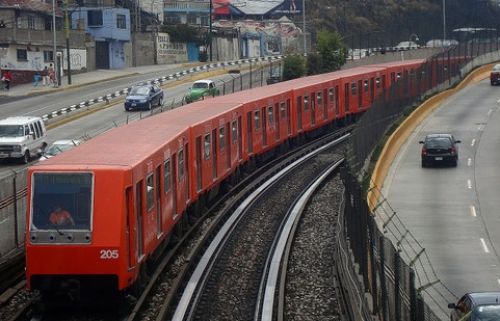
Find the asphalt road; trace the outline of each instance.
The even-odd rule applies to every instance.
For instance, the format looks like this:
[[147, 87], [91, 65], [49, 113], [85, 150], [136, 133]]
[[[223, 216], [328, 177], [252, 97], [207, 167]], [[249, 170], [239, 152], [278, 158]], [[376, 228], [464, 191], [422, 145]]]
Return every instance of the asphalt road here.
[[[393, 163], [389, 174], [385, 182], [383, 192], [392, 208], [426, 251], [439, 279], [457, 296], [474, 291], [500, 291], [500, 217], [499, 213], [500, 167], [500, 118], [499, 103], [500, 93], [497, 87], [490, 86], [489, 79], [468, 87], [448, 99], [423, 122], [408, 139]], [[426, 134], [438, 132], [452, 133], [456, 139], [461, 139], [458, 168], [441, 166], [433, 168], [421, 168], [419, 140], [423, 140]], [[440, 304], [442, 316], [448, 318], [448, 308]], [[452, 303], [455, 299], [452, 294], [443, 299]]]

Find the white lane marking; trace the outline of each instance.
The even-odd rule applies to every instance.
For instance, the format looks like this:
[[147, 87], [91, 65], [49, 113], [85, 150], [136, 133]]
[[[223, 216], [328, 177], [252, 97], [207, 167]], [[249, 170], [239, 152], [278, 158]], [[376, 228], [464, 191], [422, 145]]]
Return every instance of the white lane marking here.
[[475, 217], [477, 216], [476, 210], [474, 205], [471, 205], [470, 207], [470, 211], [472, 216]]
[[489, 117], [493, 111], [494, 110], [490, 109], [487, 114]]
[[7, 221], [7, 217], [5, 220], [4, 218], [1, 222], [0, 220], [0, 224], [2, 224]]
[[496, 101], [498, 102], [496, 103], [499, 103], [500, 105], [500, 99]]
[[471, 147], [473, 147], [475, 143], [476, 139], [473, 139], [471, 143]]
[[482, 131], [484, 126], [482, 125], [478, 126], [478, 130], [477, 128], [478, 131]]
[[482, 238], [480, 238], [481, 243], [483, 247], [483, 249], [485, 253], [489, 253], [489, 250], [484, 239]]
[[499, 284], [500, 286], [500, 279], [497, 279], [497, 281]]
[[467, 185], [469, 189], [472, 189], [472, 183], [470, 179], [467, 180]]
[[467, 165], [468, 166], [470, 167], [472, 163], [472, 159], [470, 158], [468, 158]]

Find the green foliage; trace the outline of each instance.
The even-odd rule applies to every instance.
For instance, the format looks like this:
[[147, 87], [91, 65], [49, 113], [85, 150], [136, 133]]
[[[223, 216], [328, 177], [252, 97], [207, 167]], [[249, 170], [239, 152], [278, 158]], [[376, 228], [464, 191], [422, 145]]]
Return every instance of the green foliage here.
[[304, 57], [300, 55], [289, 55], [291, 56], [287, 56], [284, 60], [283, 75], [283, 80], [289, 80], [297, 78], [304, 76], [306, 72], [305, 61]]
[[322, 69], [322, 61], [321, 56], [320, 56], [316, 53], [309, 53], [307, 56], [307, 75], [313, 75], [321, 73]]
[[345, 47], [342, 41], [341, 37], [338, 32], [331, 32], [326, 30], [322, 30], [318, 32], [317, 39], [317, 46], [320, 57], [321, 55], [322, 67], [322, 71], [325, 72], [339, 70], [346, 60]]
[[199, 45], [203, 44], [203, 39], [204, 39], [203, 35], [199, 31], [199, 30], [191, 26], [184, 24], [179, 24], [177, 25], [162, 25], [160, 29], [161, 32], [165, 32], [169, 34], [171, 42], [185, 43], [189, 42], [193, 42]]

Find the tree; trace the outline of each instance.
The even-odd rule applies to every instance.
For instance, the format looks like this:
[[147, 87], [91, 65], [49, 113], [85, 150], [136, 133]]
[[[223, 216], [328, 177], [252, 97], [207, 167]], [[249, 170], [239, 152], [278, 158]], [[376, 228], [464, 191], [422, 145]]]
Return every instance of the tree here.
[[339, 33], [337, 32], [331, 32], [326, 30], [322, 30], [318, 32], [317, 41], [317, 45], [318, 51], [322, 61], [322, 71], [327, 72], [337, 70], [345, 63], [346, 59], [346, 50]]
[[298, 55], [289, 55], [284, 59], [283, 76], [283, 80], [289, 80], [302, 77], [305, 73], [306, 72], [305, 65], [305, 60], [302, 56]]
[[322, 61], [321, 56], [320, 56], [316, 53], [309, 53], [307, 56], [307, 75], [313, 75], [318, 74], [322, 72]]

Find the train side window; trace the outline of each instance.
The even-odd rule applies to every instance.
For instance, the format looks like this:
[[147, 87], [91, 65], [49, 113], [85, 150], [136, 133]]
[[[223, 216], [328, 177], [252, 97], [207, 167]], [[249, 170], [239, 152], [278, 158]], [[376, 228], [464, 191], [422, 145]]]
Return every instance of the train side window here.
[[368, 80], [364, 80], [363, 84], [364, 88], [364, 92], [368, 92], [369, 88], [369, 85]]
[[351, 85], [351, 93], [353, 96], [356, 95], [357, 91], [357, 86], [355, 82], [354, 81]]
[[335, 97], [333, 88], [330, 88], [328, 92], [329, 98], [330, 103], [333, 103], [335, 101], [334, 97]]
[[274, 115], [273, 108], [274, 107], [270, 106], [268, 108], [268, 124], [272, 126], [272, 125], [274, 122]]
[[318, 106], [322, 105], [322, 94], [323, 93], [319, 92], [317, 94], [317, 102]]
[[399, 80], [401, 77], [401, 73], [397, 73], [396, 77], [396, 81], [400, 81]]
[[204, 137], [204, 156], [205, 160], [209, 160], [210, 159], [211, 143], [210, 134], [206, 134]]
[[309, 108], [309, 96], [304, 96], [304, 111], [307, 111]]
[[284, 102], [283, 101], [280, 105], [280, 117], [281, 119], [285, 119], [286, 117], [286, 106]]
[[380, 84], [381, 82], [379, 77], [377, 77], [375, 81], [376, 88], [380, 88]]
[[170, 190], [170, 182], [171, 178], [170, 167], [170, 159], [167, 159], [164, 163], [164, 189], [165, 193], [169, 192]]
[[237, 142], [237, 137], [238, 139], [237, 134], [238, 133], [237, 126], [237, 122], [235, 121], [233, 121], [231, 125], [231, 133], [232, 131], [231, 135], [233, 144]]
[[220, 150], [224, 150], [225, 144], [225, 129], [224, 127], [220, 127], [219, 130], [219, 148]]
[[254, 114], [255, 128], [256, 130], [260, 130], [261, 125], [260, 120], [260, 111], [255, 111]]
[[146, 180], [146, 193], [147, 211], [149, 212], [153, 209], [154, 205], [154, 184], [153, 173], [149, 175]]
[[184, 155], [184, 150], [182, 149], [180, 149], [178, 153], [178, 162], [179, 180], [180, 180], [184, 178], [185, 171], [184, 162], [185, 164]]

